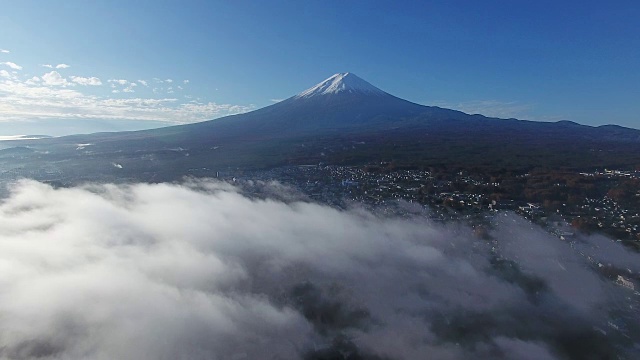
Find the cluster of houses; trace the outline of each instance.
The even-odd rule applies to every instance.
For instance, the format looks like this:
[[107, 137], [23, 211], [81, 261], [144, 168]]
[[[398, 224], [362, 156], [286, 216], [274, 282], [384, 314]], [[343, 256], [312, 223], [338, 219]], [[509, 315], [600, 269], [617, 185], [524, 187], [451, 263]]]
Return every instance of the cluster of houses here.
[[[315, 200], [334, 205], [341, 204], [344, 199], [376, 205], [380, 205], [391, 200], [403, 199], [408, 202], [416, 203], [444, 213], [461, 215], [474, 214], [486, 211], [513, 211], [533, 221], [544, 221], [549, 215], [540, 203], [511, 200], [507, 198], [496, 199], [489, 195], [501, 185], [463, 172], [455, 173], [445, 177], [436, 175], [424, 170], [399, 170], [387, 172], [371, 172], [362, 167], [336, 166], [291, 166], [247, 174], [253, 178], [275, 179], [295, 187]], [[625, 209], [608, 197], [599, 200], [586, 198], [583, 204], [575, 208], [563, 207], [554, 215], [561, 216], [568, 224], [576, 217], [590, 217], [602, 231], [613, 228], [626, 231], [631, 239], [640, 235], [640, 216], [631, 210]], [[637, 176], [634, 172], [615, 170], [606, 170], [600, 173], [612, 176]], [[570, 237], [570, 231], [565, 230], [557, 234], [561, 239]]]

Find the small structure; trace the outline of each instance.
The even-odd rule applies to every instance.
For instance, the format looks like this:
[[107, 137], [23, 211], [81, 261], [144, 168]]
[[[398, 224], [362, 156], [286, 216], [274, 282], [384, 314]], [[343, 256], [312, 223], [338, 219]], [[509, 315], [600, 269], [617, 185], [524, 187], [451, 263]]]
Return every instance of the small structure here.
[[618, 276], [616, 282], [616, 283], [620, 285], [628, 288], [632, 290], [635, 290], [635, 287], [633, 282], [624, 278], [623, 276], [619, 275]]

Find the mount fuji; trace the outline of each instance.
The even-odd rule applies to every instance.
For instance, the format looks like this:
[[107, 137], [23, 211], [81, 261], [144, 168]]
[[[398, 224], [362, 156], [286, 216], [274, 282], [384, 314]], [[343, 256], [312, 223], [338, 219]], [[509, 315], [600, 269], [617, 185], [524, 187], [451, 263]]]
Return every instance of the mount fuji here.
[[386, 93], [352, 73], [339, 73], [281, 102], [251, 112], [198, 123], [141, 131], [76, 135], [23, 143], [32, 148], [41, 148], [58, 160], [78, 156], [77, 144], [92, 144], [83, 154], [97, 162], [127, 164], [153, 172], [159, 167], [169, 167], [179, 174], [194, 168], [261, 168], [292, 164], [328, 163], [359, 164], [384, 161], [422, 166], [434, 164], [449, 164], [472, 166], [531, 168], [537, 166], [582, 168], [600, 166], [640, 164], [640, 131], [612, 125], [592, 127], [568, 121], [546, 122], [491, 118], [438, 107], [420, 105]]
[[[352, 73], [338, 73], [314, 86], [278, 103], [247, 113], [175, 128], [180, 131], [191, 128], [199, 134], [203, 131], [214, 137], [223, 136], [257, 137], [262, 138], [280, 138], [294, 136], [315, 136], [327, 134], [342, 134], [386, 130], [411, 123], [419, 118], [440, 119], [461, 119], [469, 116], [461, 112], [416, 104], [388, 94]], [[215, 134], [207, 131], [215, 129]]]
[[380, 96], [388, 95], [388, 94], [353, 74], [349, 73], [339, 73], [310, 88], [295, 96], [296, 99], [304, 98], [308, 98], [316, 96], [338, 94], [342, 92], [351, 93], [358, 93], [367, 95]]

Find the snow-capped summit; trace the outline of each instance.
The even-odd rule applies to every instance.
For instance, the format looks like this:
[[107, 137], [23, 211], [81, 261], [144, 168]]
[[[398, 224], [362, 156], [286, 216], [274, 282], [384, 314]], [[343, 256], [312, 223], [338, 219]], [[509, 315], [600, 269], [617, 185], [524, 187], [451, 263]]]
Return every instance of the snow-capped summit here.
[[379, 89], [352, 73], [346, 72], [348, 73], [339, 73], [332, 76], [318, 84], [310, 88], [295, 96], [295, 98], [307, 98], [319, 95], [323, 95], [336, 94], [341, 92], [354, 93], [362, 93], [370, 95], [385, 95], [386, 93]]

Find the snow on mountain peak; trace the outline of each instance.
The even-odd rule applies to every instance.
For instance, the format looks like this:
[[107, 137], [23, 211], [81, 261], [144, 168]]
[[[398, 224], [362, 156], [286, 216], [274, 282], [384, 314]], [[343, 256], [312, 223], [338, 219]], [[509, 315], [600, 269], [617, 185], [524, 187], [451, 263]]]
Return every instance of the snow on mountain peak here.
[[323, 95], [336, 94], [341, 92], [356, 93], [361, 93], [377, 95], [387, 94], [379, 89], [352, 73], [346, 72], [348, 73], [339, 73], [332, 76], [318, 84], [304, 91], [296, 96], [296, 98], [307, 98], [318, 95]]

